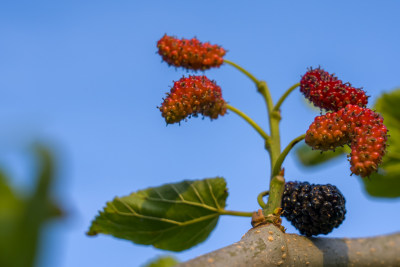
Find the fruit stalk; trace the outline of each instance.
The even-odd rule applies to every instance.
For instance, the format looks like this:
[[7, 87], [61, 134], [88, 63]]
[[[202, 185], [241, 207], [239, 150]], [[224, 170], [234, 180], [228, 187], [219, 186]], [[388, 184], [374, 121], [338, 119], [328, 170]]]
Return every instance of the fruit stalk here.
[[228, 104], [226, 104], [226, 108], [229, 110], [230, 110], [235, 113], [241, 117], [255, 129], [261, 136], [264, 140], [269, 140], [270, 137], [268, 135], [258, 124], [242, 111]]
[[273, 109], [275, 111], [279, 111], [281, 106], [284, 101], [288, 96], [288, 95], [300, 86], [300, 83], [295, 83], [297, 84], [292, 85], [281, 97], [276, 104]]
[[273, 167], [272, 173], [273, 177], [274, 175], [278, 175], [281, 169], [282, 164], [288, 154], [295, 145], [299, 142], [304, 139], [306, 135], [304, 134], [303, 134], [292, 140], [282, 152], [279, 156]]
[[257, 87], [260, 82], [257, 78], [245, 69], [239, 65], [231, 61], [224, 59], [223, 62], [232, 66], [240, 71], [244, 74], [254, 82]]

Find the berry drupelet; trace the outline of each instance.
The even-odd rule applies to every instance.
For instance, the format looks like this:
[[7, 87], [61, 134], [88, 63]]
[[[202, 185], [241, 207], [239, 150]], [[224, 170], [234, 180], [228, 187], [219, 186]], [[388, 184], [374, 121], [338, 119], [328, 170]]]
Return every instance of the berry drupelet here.
[[283, 211], [282, 216], [286, 217], [296, 229], [298, 229], [301, 234], [308, 236], [330, 233], [333, 229], [338, 227], [342, 223], [345, 218], [346, 209], [345, 208], [345, 200], [342, 194], [335, 186], [329, 184], [325, 185], [320, 185], [310, 184], [306, 182], [286, 182], [281, 204]]

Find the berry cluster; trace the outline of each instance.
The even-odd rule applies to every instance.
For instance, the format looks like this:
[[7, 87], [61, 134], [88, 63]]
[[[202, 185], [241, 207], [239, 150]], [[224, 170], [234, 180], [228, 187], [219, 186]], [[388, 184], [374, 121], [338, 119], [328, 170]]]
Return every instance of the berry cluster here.
[[217, 45], [213, 45], [207, 42], [202, 44], [197, 38], [187, 39], [179, 39], [166, 35], [164, 35], [157, 43], [158, 52], [167, 63], [176, 67], [181, 67], [194, 70], [205, 70], [214, 67], [219, 67], [223, 62], [223, 57], [226, 53], [225, 49]]
[[336, 111], [344, 107], [349, 104], [365, 107], [368, 102], [368, 97], [363, 90], [353, 87], [348, 83], [344, 83], [332, 74], [330, 74], [320, 68], [315, 69], [310, 69], [302, 78], [300, 82], [300, 90], [305, 96], [308, 99], [316, 106], [329, 111]]
[[216, 119], [219, 115], [223, 116], [226, 112], [226, 103], [222, 97], [221, 89], [215, 82], [210, 80], [205, 76], [190, 76], [186, 78], [184, 77], [174, 83], [174, 85], [167, 97], [159, 108], [168, 125], [169, 124], [176, 123], [190, 116], [196, 116], [199, 114], [210, 117], [212, 119]]
[[351, 169], [352, 173], [364, 177], [368, 176], [373, 172], [377, 170], [378, 166], [381, 162], [385, 152], [387, 137], [387, 128], [383, 123], [383, 119], [380, 115], [369, 109], [350, 104], [336, 112], [327, 113], [326, 115], [318, 116], [310, 126], [306, 134], [305, 140], [307, 144], [316, 149], [323, 150], [332, 150], [337, 147], [347, 144], [351, 146], [352, 151], [350, 155]]
[[298, 182], [286, 182], [281, 204], [283, 211], [282, 216], [286, 217], [292, 224], [295, 228], [299, 230], [301, 234], [308, 236], [330, 233], [333, 229], [338, 227], [342, 223], [345, 218], [346, 209], [345, 208], [345, 199], [339, 190], [334, 185], [318, 185], [310, 184], [306, 182], [302, 183]]

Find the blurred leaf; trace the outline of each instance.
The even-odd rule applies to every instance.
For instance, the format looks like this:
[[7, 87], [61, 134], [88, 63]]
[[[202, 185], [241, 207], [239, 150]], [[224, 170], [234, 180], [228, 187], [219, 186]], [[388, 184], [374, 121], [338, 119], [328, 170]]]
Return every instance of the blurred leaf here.
[[40, 235], [43, 225], [51, 216], [54, 205], [50, 201], [50, 191], [54, 176], [54, 165], [53, 158], [49, 150], [43, 147], [38, 146], [35, 150], [39, 163], [40, 168], [39, 168], [36, 187], [31, 196], [26, 203], [24, 215], [20, 224], [19, 234], [18, 238], [21, 242], [18, 249], [24, 251], [24, 257], [20, 257], [23, 266], [33, 266], [39, 242]]
[[383, 116], [385, 124], [389, 131], [387, 154], [383, 157], [383, 162], [378, 172], [367, 178], [361, 179], [364, 183], [366, 190], [371, 196], [380, 197], [400, 197], [400, 110], [398, 106], [400, 102], [400, 89], [397, 89], [389, 93], [384, 93], [377, 101], [374, 108]]
[[53, 182], [53, 160], [49, 151], [42, 147], [36, 149], [36, 153], [40, 164], [36, 187], [30, 195], [22, 197], [16, 194], [14, 190], [8, 186], [4, 175], [0, 174], [0, 266], [15, 267], [25, 267], [34, 266], [39, 242], [40, 234], [45, 222], [49, 219], [60, 214], [60, 210], [55, 203], [51, 202], [49, 196], [50, 187]]
[[309, 146], [304, 143], [301, 145], [297, 147], [296, 152], [297, 157], [301, 163], [305, 166], [309, 167], [316, 166], [329, 161], [342, 155], [346, 153], [350, 153], [350, 148], [346, 146], [347, 147], [339, 147], [334, 150], [336, 151], [327, 151], [323, 152], [319, 150], [314, 150]]
[[161, 256], [163, 257], [159, 257], [151, 261], [142, 267], [171, 267], [175, 266], [180, 263], [173, 257], [171, 256]]
[[8, 184], [8, 180], [4, 173], [1, 173], [0, 176], [0, 266], [18, 266], [13, 264], [13, 260], [16, 255], [16, 251], [15, 250], [16, 246], [16, 242], [15, 238], [17, 234], [18, 230], [18, 226], [17, 222], [21, 221], [23, 210], [24, 212], [24, 202], [14, 193], [12, 189]]
[[205, 240], [216, 226], [220, 213], [224, 209], [226, 199], [228, 194], [225, 179], [217, 177], [210, 179], [187, 181], [145, 189], [121, 198], [117, 197], [112, 201], [107, 203], [105, 209], [94, 219], [87, 235], [97, 235], [98, 233], [109, 234], [119, 238], [130, 240], [137, 244], [152, 245], [157, 248], [174, 251], [181, 251], [189, 248]]
[[[8, 179], [4, 173], [0, 169], [0, 237], [4, 235], [9, 234], [14, 225], [14, 223], [19, 217], [21, 213], [23, 205], [23, 201], [14, 193], [12, 189], [8, 184]], [[0, 240], [0, 247], [4, 240], [1, 237]]]

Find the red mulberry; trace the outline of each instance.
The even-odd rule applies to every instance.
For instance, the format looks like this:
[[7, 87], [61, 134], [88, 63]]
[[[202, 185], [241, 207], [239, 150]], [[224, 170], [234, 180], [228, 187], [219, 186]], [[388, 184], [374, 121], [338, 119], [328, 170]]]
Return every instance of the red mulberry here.
[[202, 44], [197, 38], [187, 39], [179, 39], [166, 35], [164, 35], [157, 43], [158, 52], [167, 63], [176, 67], [181, 67], [194, 70], [205, 70], [214, 67], [219, 67], [223, 62], [223, 57], [227, 51], [220, 46], [211, 44], [207, 42]]
[[308, 99], [316, 106], [329, 111], [337, 111], [349, 104], [365, 107], [368, 102], [368, 97], [362, 89], [354, 88], [348, 83], [344, 83], [332, 74], [329, 73], [320, 68], [315, 69], [310, 69], [302, 78], [300, 82], [300, 90], [304, 95]]
[[212, 119], [216, 119], [219, 115], [223, 116], [226, 112], [226, 103], [222, 97], [221, 89], [215, 82], [210, 80], [205, 76], [190, 76], [187, 78], [183, 77], [179, 81], [175, 82], [173, 87], [159, 109], [168, 124], [176, 123], [190, 116], [198, 116], [199, 113]]
[[307, 144], [316, 149], [323, 150], [332, 150], [338, 146], [347, 144], [351, 146], [350, 160], [352, 173], [365, 177], [376, 171], [385, 153], [387, 137], [387, 128], [383, 123], [383, 119], [380, 115], [369, 109], [350, 104], [336, 112], [328, 113], [325, 115], [316, 117], [314, 121], [310, 126], [306, 134], [305, 140]]
[[349, 117], [346, 119], [349, 123], [351, 129], [353, 129], [351, 141], [351, 149], [350, 160], [352, 173], [365, 177], [378, 170], [378, 165], [382, 162], [383, 155], [385, 155], [387, 136], [387, 129], [383, 122], [383, 118], [378, 114], [367, 108], [361, 108], [357, 106], [349, 105], [345, 108], [346, 115]]
[[339, 146], [342, 146], [349, 143], [349, 133], [347, 123], [343, 120], [342, 115], [343, 111], [342, 110], [332, 113], [328, 113], [325, 115], [316, 117], [314, 121], [310, 126], [306, 134], [305, 140], [308, 145], [316, 149], [324, 151], [331, 150]]

